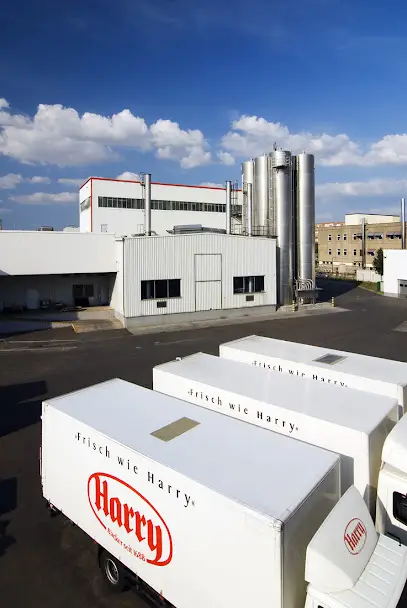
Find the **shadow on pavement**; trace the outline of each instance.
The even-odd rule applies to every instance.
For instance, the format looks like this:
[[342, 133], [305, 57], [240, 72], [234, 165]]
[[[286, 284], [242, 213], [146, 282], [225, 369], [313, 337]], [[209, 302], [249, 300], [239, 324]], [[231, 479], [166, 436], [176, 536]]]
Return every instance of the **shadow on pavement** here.
[[5, 386], [0, 387], [0, 437], [4, 436], [36, 423], [40, 420], [42, 401], [45, 397], [47, 392], [47, 384], [43, 381], [37, 381], [28, 383]]
[[324, 279], [318, 278], [316, 282], [318, 287], [322, 289], [319, 296], [319, 301], [325, 302], [329, 300], [333, 297], [338, 297], [346, 293], [355, 289], [360, 285], [359, 281], [344, 280], [338, 279]]
[[17, 480], [16, 476], [11, 478], [5, 479], [0, 481], [0, 516], [11, 512], [15, 510], [17, 506]]
[[8, 548], [16, 542], [15, 538], [7, 533], [7, 528], [10, 522], [6, 520], [4, 521], [0, 521], [0, 557], [2, 557]]

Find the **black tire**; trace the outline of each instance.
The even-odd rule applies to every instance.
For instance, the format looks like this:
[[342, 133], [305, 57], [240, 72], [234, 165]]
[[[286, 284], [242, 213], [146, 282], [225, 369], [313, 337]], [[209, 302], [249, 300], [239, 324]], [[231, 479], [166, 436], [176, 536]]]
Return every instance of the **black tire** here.
[[119, 561], [108, 552], [103, 550], [100, 557], [100, 567], [105, 580], [110, 590], [116, 593], [120, 593], [123, 592], [127, 585], [127, 580], [124, 566]]

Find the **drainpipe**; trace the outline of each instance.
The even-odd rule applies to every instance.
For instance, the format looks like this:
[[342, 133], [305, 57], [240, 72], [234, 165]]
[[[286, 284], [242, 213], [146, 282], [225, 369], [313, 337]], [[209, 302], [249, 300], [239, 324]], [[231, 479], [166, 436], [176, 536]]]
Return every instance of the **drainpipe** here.
[[226, 181], [226, 234], [231, 234], [231, 190], [232, 182], [230, 181]]
[[406, 249], [406, 227], [405, 206], [405, 200], [404, 196], [401, 200], [401, 224], [402, 249]]
[[145, 174], [145, 185], [144, 183], [145, 189], [145, 233], [147, 236], [151, 236], [151, 174]]

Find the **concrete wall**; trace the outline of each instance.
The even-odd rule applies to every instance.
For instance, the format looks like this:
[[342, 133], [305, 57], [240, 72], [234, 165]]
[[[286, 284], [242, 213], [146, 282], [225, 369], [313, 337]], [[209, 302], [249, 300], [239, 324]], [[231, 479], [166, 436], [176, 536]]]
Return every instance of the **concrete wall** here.
[[[123, 264], [125, 277], [124, 314], [126, 318], [145, 316], [195, 312], [204, 309], [211, 310], [246, 308], [257, 306], [276, 306], [276, 242], [272, 239], [241, 237], [216, 234], [198, 234], [161, 237], [141, 237], [126, 239], [124, 243], [124, 259]], [[181, 279], [181, 298], [168, 298], [166, 308], [158, 308], [156, 299], [141, 300], [141, 280]], [[265, 276], [264, 293], [253, 293], [253, 301], [246, 301], [246, 294], [233, 294], [233, 277], [250, 276]]]
[[[84, 200], [91, 190], [91, 220], [88, 211], [80, 212], [81, 219], [80, 221], [81, 231], [88, 231], [92, 225], [92, 231], [98, 233], [104, 231], [114, 234], [130, 236], [144, 232], [144, 209], [123, 209], [98, 207], [98, 197], [112, 197], [142, 199], [142, 188], [139, 182], [91, 178], [80, 190], [80, 201]], [[226, 213], [222, 212], [159, 210], [152, 209], [151, 228], [159, 235], [168, 235], [167, 230], [172, 230], [174, 225], [189, 224], [200, 224], [208, 227], [226, 229]], [[151, 190], [152, 200], [210, 203], [225, 205], [226, 201], [226, 192], [224, 188], [217, 188], [162, 184], [152, 183]], [[238, 202], [242, 204], [242, 193], [238, 192]]]
[[382, 280], [382, 277], [373, 270], [371, 269], [357, 269], [356, 274], [356, 280], [358, 281], [373, 282], [378, 282]]
[[59, 232], [0, 231], [0, 275], [37, 275], [116, 272], [115, 241], [112, 235]]
[[399, 295], [399, 290], [398, 281], [403, 279], [407, 282], [407, 250], [384, 250], [384, 259], [383, 290], [385, 294], [397, 296]]

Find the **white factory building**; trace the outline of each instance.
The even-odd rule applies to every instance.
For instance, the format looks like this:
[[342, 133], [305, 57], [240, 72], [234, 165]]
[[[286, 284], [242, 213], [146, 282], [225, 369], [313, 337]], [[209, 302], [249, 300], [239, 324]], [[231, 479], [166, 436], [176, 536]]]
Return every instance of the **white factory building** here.
[[51, 306], [106, 306], [127, 327], [182, 322], [196, 318], [203, 319], [218, 318], [220, 310], [224, 316], [232, 316], [243, 308], [261, 307], [265, 312], [275, 310], [277, 298], [276, 273], [276, 240], [268, 238], [255, 238], [215, 233], [206, 233], [159, 236], [124, 237], [108, 234], [93, 234], [65, 232], [35, 232], [1, 231], [0, 236], [0, 307], [3, 312], [39, 309], [45, 301]]
[[407, 298], [407, 249], [395, 250], [384, 249], [383, 252], [383, 275], [382, 288], [385, 295], [396, 297]]
[[[80, 232], [107, 233], [130, 236], [145, 234], [145, 190], [141, 182], [90, 177], [82, 186], [79, 193]], [[198, 226], [219, 230], [226, 230], [226, 188], [166, 184], [151, 182], [151, 234], [166, 235], [173, 230], [175, 226]], [[241, 224], [242, 192], [232, 188], [232, 221], [234, 225], [234, 232], [238, 232]]]

